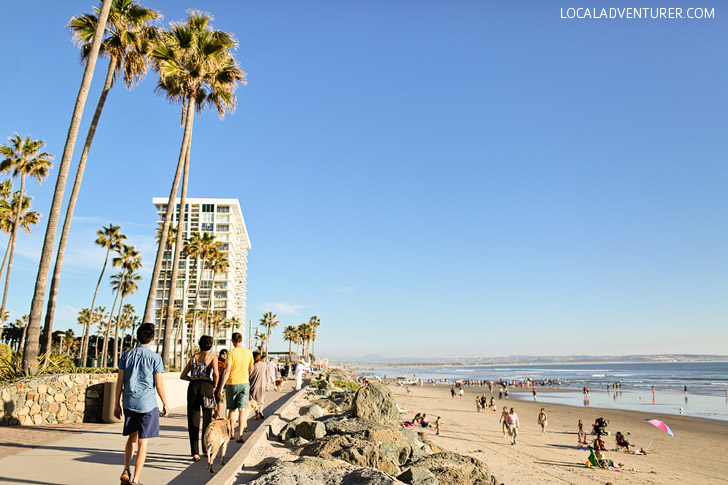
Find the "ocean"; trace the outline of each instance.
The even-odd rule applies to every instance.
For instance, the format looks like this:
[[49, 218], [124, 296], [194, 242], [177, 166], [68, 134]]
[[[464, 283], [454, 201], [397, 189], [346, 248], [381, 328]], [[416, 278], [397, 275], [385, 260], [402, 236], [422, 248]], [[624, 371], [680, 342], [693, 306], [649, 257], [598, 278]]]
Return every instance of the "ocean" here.
[[[538, 395], [538, 401], [597, 408], [618, 409], [686, 415], [728, 421], [728, 362], [671, 362], [667, 363], [607, 363], [464, 366], [433, 366], [381, 367], [361, 369], [357, 371], [392, 378], [399, 376], [452, 381], [461, 379], [482, 380], [522, 380], [529, 378], [538, 381], [544, 379], [561, 379], [563, 389], [574, 389], [574, 393], [542, 393]], [[621, 392], [607, 391], [606, 386], [617, 382], [621, 383]], [[589, 400], [585, 401], [581, 390], [585, 385], [590, 388]], [[684, 385], [689, 391], [686, 399], [684, 392]], [[655, 387], [654, 401], [651, 387]]]

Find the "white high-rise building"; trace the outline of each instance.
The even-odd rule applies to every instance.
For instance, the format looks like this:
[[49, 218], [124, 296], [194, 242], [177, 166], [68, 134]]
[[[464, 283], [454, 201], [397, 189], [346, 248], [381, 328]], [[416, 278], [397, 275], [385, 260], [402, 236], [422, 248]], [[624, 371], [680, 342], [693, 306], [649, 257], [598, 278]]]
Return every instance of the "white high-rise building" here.
[[[192, 312], [192, 318], [178, 319], [183, 323], [175, 333], [177, 352], [186, 347], [190, 337], [196, 340], [203, 334], [212, 332], [210, 327], [205, 328], [204, 317], [209, 305], [210, 314], [216, 316], [222, 323], [214, 337], [218, 346], [228, 346], [233, 329], [231, 322], [245, 335], [247, 262], [247, 252], [251, 246], [238, 199], [210, 198], [186, 198], [185, 223], [181, 227], [184, 241], [189, 241], [193, 233], [208, 233], [214, 236], [219, 248], [227, 257], [229, 264], [227, 272], [215, 274], [213, 287], [213, 273], [196, 259], [182, 253], [180, 259], [174, 301], [175, 308], [184, 309], [179, 315], [188, 315], [198, 302], [198, 310]], [[164, 255], [155, 298], [155, 319], [159, 329], [159, 311], [168, 302], [174, 251], [167, 249]], [[153, 202], [158, 212], [158, 224], [162, 224], [167, 206], [168, 197], [154, 197]], [[176, 199], [176, 205], [172, 219], [175, 226], [180, 227], [177, 221], [180, 199]]]

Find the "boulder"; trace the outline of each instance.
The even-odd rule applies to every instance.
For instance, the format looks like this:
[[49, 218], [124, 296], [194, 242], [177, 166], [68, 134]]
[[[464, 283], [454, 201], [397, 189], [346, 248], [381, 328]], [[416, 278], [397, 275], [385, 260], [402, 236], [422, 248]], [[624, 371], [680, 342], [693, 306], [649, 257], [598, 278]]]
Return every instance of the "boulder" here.
[[344, 417], [340, 418], [336, 418], [324, 421], [326, 428], [327, 434], [340, 434], [338, 435], [361, 433], [378, 427], [375, 423], [363, 418], [347, 418]]
[[409, 429], [402, 429], [401, 432], [402, 435], [410, 446], [412, 451], [411, 461], [416, 461], [430, 455], [431, 451], [428, 446], [423, 443], [415, 432]]
[[315, 421], [303, 421], [296, 426], [295, 431], [295, 436], [303, 438], [310, 441], [324, 437], [326, 434], [326, 427], [323, 423]]
[[328, 413], [338, 413], [341, 409], [335, 402], [327, 398], [320, 398], [313, 401], [312, 404], [314, 404], [321, 408], [325, 412], [320, 416], [315, 416], [315, 418], [319, 418]]
[[432, 472], [440, 483], [451, 485], [492, 485], [493, 482], [488, 468], [483, 462], [472, 457], [452, 452], [441, 452], [423, 458], [413, 463], [413, 466], [425, 468]]
[[310, 456], [326, 458], [338, 458], [356, 466], [375, 468], [390, 474], [399, 474], [399, 466], [388, 458], [380, 456], [378, 443], [346, 435], [333, 435], [308, 443], [295, 452], [301, 456]]
[[408, 469], [398, 476], [397, 479], [405, 483], [412, 485], [440, 485], [435, 475], [426, 468], [414, 466]]
[[300, 416], [293, 419], [284, 425], [282, 429], [278, 432], [279, 439], [284, 442], [288, 439], [296, 436], [296, 428], [300, 423], [305, 422], [310, 422], [314, 419], [304, 416]]
[[317, 404], [312, 404], [310, 405], [304, 406], [300, 408], [299, 413], [302, 416], [308, 416], [315, 419], [324, 416], [325, 412], [323, 408]]
[[304, 445], [308, 443], [310, 441], [309, 440], [302, 437], [296, 437], [290, 438], [285, 441], [284, 445], [286, 448], [293, 449]]
[[280, 462], [264, 470], [259, 477], [252, 481], [249, 485], [361, 485], [365, 484], [372, 485], [399, 485], [403, 483], [381, 471], [368, 468], [358, 468], [350, 466], [337, 460], [308, 457], [302, 457], [294, 462]]
[[373, 382], [357, 390], [352, 402], [352, 412], [354, 416], [367, 419], [381, 425], [388, 426], [397, 426], [399, 423], [399, 415], [395, 400], [389, 388], [385, 385], [379, 382]]
[[397, 466], [402, 466], [409, 462], [412, 454], [412, 450], [409, 444], [397, 442], [384, 442], [379, 445], [379, 451], [380, 457], [385, 457]]

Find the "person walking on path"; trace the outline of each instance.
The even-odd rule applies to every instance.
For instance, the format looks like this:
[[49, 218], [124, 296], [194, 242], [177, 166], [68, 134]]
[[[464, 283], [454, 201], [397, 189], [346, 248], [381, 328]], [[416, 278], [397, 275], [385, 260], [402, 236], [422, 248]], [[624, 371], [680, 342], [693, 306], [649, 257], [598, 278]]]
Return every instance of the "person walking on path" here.
[[[244, 443], [243, 434], [247, 420], [247, 413], [246, 406], [249, 398], [250, 390], [249, 377], [253, 370], [253, 359], [251, 351], [243, 346], [243, 337], [239, 332], [233, 332], [231, 340], [233, 347], [227, 354], [225, 372], [222, 379], [225, 386], [226, 401], [231, 430], [235, 429], [235, 416], [238, 416], [238, 431], [237, 442]], [[222, 393], [218, 390], [218, 398]]]
[[507, 406], [504, 406], [503, 409], [502, 413], [498, 421], [502, 423], [503, 438], [504, 436], [505, 438], [508, 432], [508, 425], [507, 420], [508, 414], [508, 410]]
[[[163, 380], [164, 365], [161, 356], [153, 351], [150, 346], [154, 339], [155, 327], [150, 323], [143, 323], [137, 330], [138, 346], [123, 353], [119, 361], [119, 367], [114, 400], [114, 416], [120, 420], [122, 416], [122, 396], [124, 421], [123, 435], [128, 437], [125, 448], [124, 469], [120, 477], [121, 484], [141, 485], [139, 481], [146, 459], [148, 439], [159, 436], [159, 416], [168, 416], [168, 407]], [[130, 469], [135, 444], [138, 445], [133, 478]], [[163, 411], [159, 412], [155, 393], [159, 395], [163, 405]]]
[[269, 367], [264, 361], [261, 353], [254, 350], [253, 355], [254, 364], [253, 369], [250, 375], [250, 397], [258, 403], [258, 408], [256, 411], [256, 419], [264, 419], [262, 408], [265, 402], [265, 396], [268, 379], [267, 375]]
[[[275, 380], [278, 375], [277, 370], [277, 365], [274, 359], [268, 359], [267, 368], [268, 385], [272, 384], [275, 389]], [[270, 386], [266, 386], [266, 391], [268, 391]]]
[[302, 387], [302, 383], [304, 372], [304, 367], [302, 363], [297, 361], [295, 371], [296, 382], [296, 386], [295, 389], [299, 391]]
[[[225, 371], [226, 365], [227, 349], [221, 349], [218, 355], [217, 364], [219, 377], [215, 391], [215, 396], [220, 396], [217, 405], [217, 410], [218, 416], [224, 416], [225, 406], [224, 397], [224, 384], [225, 384], [222, 380]], [[222, 393], [221, 397], [220, 393]]]
[[518, 434], [519, 422], [518, 417], [514, 409], [515, 408], [510, 408], [510, 412], [507, 414], [506, 419], [508, 426], [509, 434], [511, 442], [511, 446], [516, 444], [516, 439]]
[[541, 436], [545, 436], [546, 435], [546, 431], [545, 431], [547, 424], [548, 426], [547, 419], [547, 415], [544, 408], [541, 408], [541, 409], [538, 415], [538, 419], [537, 421], [538, 423], [541, 427]]
[[192, 459], [196, 462], [200, 460], [199, 442], [200, 438], [200, 415], [202, 414], [203, 425], [202, 430], [202, 437], [211, 422], [213, 411], [216, 407], [215, 392], [219, 378], [218, 361], [217, 356], [211, 352], [214, 339], [210, 336], [205, 335], [199, 338], [200, 352], [194, 355], [186, 365], [180, 376], [181, 380], [189, 381], [187, 396], [187, 407], [188, 429]]

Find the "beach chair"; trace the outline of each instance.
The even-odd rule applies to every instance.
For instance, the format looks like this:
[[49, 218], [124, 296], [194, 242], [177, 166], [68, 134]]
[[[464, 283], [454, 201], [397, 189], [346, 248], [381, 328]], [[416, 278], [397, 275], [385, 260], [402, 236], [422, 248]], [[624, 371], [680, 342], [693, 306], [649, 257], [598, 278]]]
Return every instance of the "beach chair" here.
[[609, 467], [607, 460], [598, 460], [594, 449], [590, 447], [589, 450], [590, 450], [590, 454], [588, 458], [588, 461], [592, 467], [594, 467], [608, 469]]

